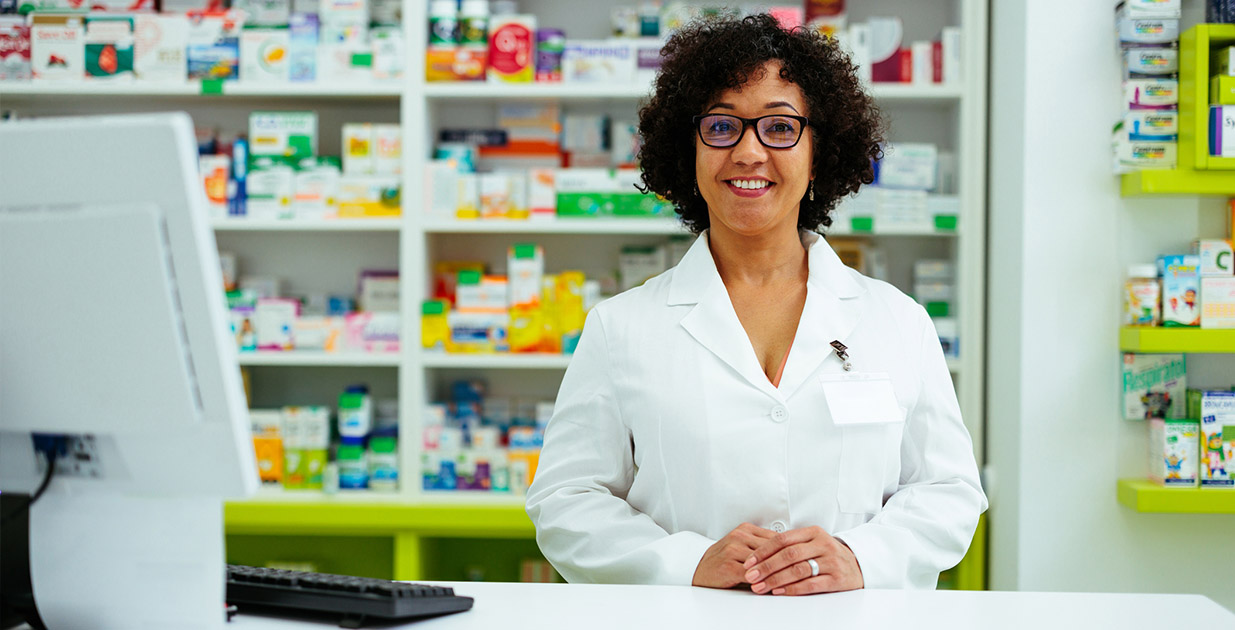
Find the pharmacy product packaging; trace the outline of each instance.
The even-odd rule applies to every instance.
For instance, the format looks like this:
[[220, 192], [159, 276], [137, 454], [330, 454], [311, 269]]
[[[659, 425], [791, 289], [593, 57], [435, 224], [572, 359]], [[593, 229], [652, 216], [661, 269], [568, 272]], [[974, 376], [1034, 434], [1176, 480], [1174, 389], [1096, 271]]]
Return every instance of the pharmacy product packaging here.
[[1138, 78], [1123, 81], [1124, 103], [1131, 108], [1177, 108], [1179, 101], [1179, 81], [1174, 78]]
[[1149, 458], [1149, 476], [1151, 480], [1160, 485], [1168, 487], [1196, 487], [1198, 483], [1199, 461], [1199, 424], [1196, 420], [1184, 419], [1165, 420], [1160, 418], [1150, 419]]
[[1113, 170], [1117, 173], [1124, 173], [1136, 170], [1157, 169], [1174, 169], [1177, 163], [1178, 147], [1176, 141], [1145, 140], [1130, 140], [1121, 120], [1116, 126], [1112, 136]]
[[1209, 126], [1209, 155], [1223, 157], [1235, 157], [1235, 106], [1214, 105], [1210, 107]]
[[400, 308], [399, 271], [366, 270], [361, 274], [358, 293], [359, 297], [359, 306], [362, 311], [373, 312], [398, 312]]
[[620, 291], [625, 291], [641, 285], [647, 280], [664, 272], [667, 268], [667, 255], [663, 246], [623, 246], [619, 258]]
[[1131, 110], [1125, 113], [1123, 121], [1123, 130], [1127, 133], [1128, 141], [1172, 142], [1177, 140], [1178, 128], [1178, 112], [1174, 110], [1164, 110], [1146, 109], [1144, 110]]
[[1226, 329], [1235, 328], [1235, 277], [1201, 277], [1201, 327], [1208, 329]]
[[263, 28], [247, 28], [241, 33], [240, 44], [240, 82], [277, 83], [287, 82], [290, 77], [289, 57], [290, 33], [289, 29]]
[[203, 11], [187, 13], [190, 24], [188, 46], [186, 51], [188, 78], [198, 80], [216, 80], [229, 81], [238, 79], [240, 54], [239, 43], [245, 19], [243, 12], [232, 10], [226, 11]]
[[909, 60], [908, 50], [902, 50], [904, 28], [901, 17], [891, 17], [871, 17], [866, 22], [868, 33], [867, 37], [869, 60], [871, 71], [870, 77], [873, 82], [900, 82], [906, 79], [911, 69], [902, 62]]
[[27, 81], [31, 79], [31, 53], [30, 30], [24, 19], [14, 15], [0, 15], [0, 81]]
[[1217, 391], [1207, 392], [1202, 395], [1200, 417], [1200, 487], [1207, 488], [1235, 489], [1235, 482], [1228, 467], [1232, 466], [1235, 462], [1227, 462], [1224, 450], [1224, 430], [1227, 425], [1235, 426], [1235, 392]]
[[134, 47], [133, 18], [129, 16], [95, 14], [86, 16], [85, 35], [85, 61], [86, 77], [91, 80], [130, 81], [133, 77]]
[[399, 177], [384, 175], [349, 175], [345, 173], [340, 179], [337, 203], [337, 214], [338, 218], [395, 217], [401, 215], [401, 185]]
[[295, 82], [311, 82], [316, 80], [317, 50], [319, 31], [318, 17], [316, 13], [292, 13], [289, 19], [288, 28], [289, 37], [288, 48], [288, 70], [289, 80]]
[[339, 158], [332, 156], [327, 157], [303, 158], [294, 174], [292, 213], [297, 219], [322, 219], [332, 217], [335, 213], [341, 173]]
[[1168, 45], [1178, 41], [1180, 33], [1180, 18], [1152, 17], [1138, 17], [1130, 16], [1125, 4], [1116, 11], [1117, 29], [1121, 46], [1143, 46]]
[[1182, 10], [1182, 0], [1120, 0], [1116, 6], [1116, 12], [1122, 11], [1131, 18], [1157, 18], [1180, 19]]
[[1163, 322], [1164, 326], [1200, 326], [1200, 258], [1195, 255], [1169, 255], [1159, 257], [1158, 262], [1159, 275], [1162, 279], [1162, 288]]
[[1223, 276], [1227, 277], [1235, 275], [1235, 260], [1233, 260], [1233, 250], [1231, 241], [1223, 239], [1199, 239], [1193, 242], [1193, 253], [1199, 257], [1199, 268], [1201, 276]]
[[199, 159], [199, 169], [207, 199], [211, 218], [218, 219], [225, 218], [228, 214], [228, 201], [227, 192], [230, 168], [230, 158], [226, 155], [201, 155]]
[[375, 161], [374, 132], [373, 125], [369, 123], [343, 123], [342, 128], [342, 165], [343, 173], [349, 175], [370, 175], [375, 173]]
[[249, 148], [251, 156], [282, 156], [298, 160], [307, 157], [317, 156], [318, 121], [316, 111], [255, 111], [250, 114], [249, 123]]
[[292, 332], [295, 320], [299, 313], [299, 302], [293, 299], [275, 298], [262, 298], [257, 301], [254, 324], [257, 337], [257, 350], [292, 350]]
[[295, 162], [285, 158], [272, 156], [259, 156], [251, 159], [246, 179], [246, 216], [257, 219], [294, 219], [292, 201], [295, 191]]
[[876, 163], [876, 182], [879, 187], [918, 190], [932, 190], [937, 182], [938, 154], [937, 146], [929, 143], [895, 143], [886, 147], [884, 157]]
[[1179, 57], [1177, 48], [1169, 47], [1147, 47], [1143, 48], [1127, 48], [1122, 51], [1124, 79], [1147, 78], [1162, 78], [1177, 74], [1179, 70]]
[[81, 15], [36, 14], [30, 15], [30, 55], [33, 80], [80, 81], [85, 77], [85, 48], [84, 39], [85, 31]]
[[246, 16], [246, 22], [255, 26], [268, 26], [273, 27], [284, 26], [288, 24], [291, 11], [291, 0], [231, 0], [231, 8], [243, 10]]
[[133, 71], [136, 79], [145, 82], [183, 83], [187, 77], [187, 50], [190, 28], [188, 19], [182, 15], [168, 15], [140, 14], [134, 16], [134, 48]]
[[563, 82], [622, 84], [627, 84], [633, 81], [635, 69], [634, 49], [630, 42], [617, 40], [567, 40], [562, 57]]
[[490, 18], [489, 32], [487, 77], [489, 81], [503, 82], [530, 83], [535, 79], [535, 47], [536, 15], [500, 15]]
[[398, 80], [403, 77], [405, 70], [406, 53], [402, 28], [391, 26], [383, 26], [370, 29], [369, 39], [371, 59], [372, 79], [380, 81]]
[[394, 123], [378, 123], [372, 125], [373, 145], [373, 172], [378, 175], [400, 175], [402, 171], [402, 142], [401, 125]]
[[1183, 354], [1164, 354], [1158, 355], [1125, 353], [1122, 362], [1122, 388], [1124, 399], [1124, 418], [1128, 420], [1142, 420], [1156, 417], [1172, 419], [1185, 417], [1186, 379], [1186, 364]]

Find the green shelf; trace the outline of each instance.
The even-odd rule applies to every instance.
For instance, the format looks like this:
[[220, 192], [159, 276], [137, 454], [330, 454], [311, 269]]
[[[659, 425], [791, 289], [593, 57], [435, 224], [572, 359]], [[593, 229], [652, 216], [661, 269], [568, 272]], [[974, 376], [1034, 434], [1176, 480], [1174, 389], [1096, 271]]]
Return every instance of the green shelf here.
[[1164, 169], [1160, 170], [1144, 170], [1121, 175], [1121, 194], [1125, 197], [1156, 195], [1202, 195], [1235, 196], [1235, 171], [1205, 171], [1178, 169]]
[[1235, 514], [1235, 490], [1187, 488], [1165, 488], [1147, 480], [1137, 479], [1120, 479], [1117, 486], [1118, 501], [1125, 506], [1138, 512], [1157, 513], [1230, 514]]
[[229, 502], [225, 506], [224, 515], [226, 531], [231, 534], [360, 535], [391, 535], [408, 532], [429, 536], [519, 538], [534, 538], [535, 530], [522, 504], [496, 505], [476, 504], [325, 501], [308, 499], [302, 502], [286, 500]]
[[1120, 348], [1122, 352], [1143, 353], [1235, 353], [1235, 329], [1206, 329], [1186, 327], [1123, 327], [1120, 331]]

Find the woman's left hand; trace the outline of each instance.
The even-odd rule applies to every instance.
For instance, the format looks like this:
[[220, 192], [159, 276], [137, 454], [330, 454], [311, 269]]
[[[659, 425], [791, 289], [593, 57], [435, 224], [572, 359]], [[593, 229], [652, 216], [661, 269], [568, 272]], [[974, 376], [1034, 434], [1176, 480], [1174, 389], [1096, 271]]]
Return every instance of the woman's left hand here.
[[[861, 589], [864, 585], [861, 569], [855, 556], [849, 548], [819, 527], [815, 526], [788, 531], [778, 534], [755, 550], [745, 563], [747, 569], [746, 578], [755, 593], [778, 595], [801, 595]], [[818, 575], [812, 576], [812, 568], [808, 560], [813, 560], [818, 567]]]

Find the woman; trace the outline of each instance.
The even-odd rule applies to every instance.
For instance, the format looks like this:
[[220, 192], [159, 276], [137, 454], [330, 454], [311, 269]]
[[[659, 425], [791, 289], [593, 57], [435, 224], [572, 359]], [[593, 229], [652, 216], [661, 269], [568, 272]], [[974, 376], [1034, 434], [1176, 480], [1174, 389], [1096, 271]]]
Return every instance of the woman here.
[[835, 43], [807, 30], [785, 31], [768, 15], [693, 24], [668, 41], [654, 96], [639, 114], [645, 186], [673, 201], [685, 224], [700, 236], [677, 267], [592, 309], [560, 391], [527, 505], [545, 556], [569, 581], [688, 584], [721, 588], [748, 585], [755, 592], [794, 595], [864, 588], [934, 587], [939, 572], [960, 561], [987, 504], [937, 335], [925, 310], [893, 287], [847, 269], [814, 229], [831, 224], [830, 213], [840, 199], [872, 181], [871, 160], [880, 156], [879, 115]]

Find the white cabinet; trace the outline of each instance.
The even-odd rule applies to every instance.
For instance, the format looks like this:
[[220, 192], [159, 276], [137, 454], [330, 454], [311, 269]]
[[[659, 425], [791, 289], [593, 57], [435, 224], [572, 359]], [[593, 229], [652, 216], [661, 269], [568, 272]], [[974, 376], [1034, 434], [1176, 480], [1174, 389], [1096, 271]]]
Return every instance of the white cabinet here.
[[[246, 131], [249, 111], [260, 109], [311, 109], [319, 112], [320, 155], [339, 155], [341, 126], [346, 122], [402, 122], [404, 151], [402, 218], [301, 223], [222, 220], [214, 222], [219, 248], [236, 253], [245, 272], [284, 277], [289, 294], [312, 292], [351, 293], [362, 269], [396, 268], [400, 270], [403, 352], [397, 356], [302, 353], [243, 356], [242, 365], [252, 366], [254, 407], [334, 403], [345, 385], [367, 381], [378, 398], [399, 397], [402, 500], [423, 502], [419, 472], [420, 422], [424, 405], [439, 398], [456, 378], [486, 378], [494, 394], [552, 400], [569, 356], [482, 356], [428, 354], [420, 351], [420, 302], [428, 295], [433, 261], [465, 258], [484, 260], [503, 270], [508, 244], [533, 241], [545, 246], [547, 272], [579, 268], [590, 274], [615, 267], [622, 245], [659, 243], [682, 230], [674, 225], [650, 219], [584, 221], [577, 223], [463, 222], [426, 217], [422, 207], [425, 168], [437, 131], [444, 126], [492, 126], [499, 102], [557, 100], [565, 111], [603, 112], [632, 121], [648, 85], [555, 85], [425, 84], [426, 0], [404, 0], [408, 75], [396, 84], [258, 86], [228, 83], [220, 94], [202, 95], [199, 84], [165, 87], [142, 84], [0, 84], [0, 108], [16, 110], [22, 117], [184, 109], [200, 127], [217, 127], [234, 133]], [[946, 258], [956, 262], [960, 355], [950, 362], [966, 421], [982, 461], [985, 353], [986, 47], [987, 3], [983, 0], [849, 0], [850, 21], [861, 21], [871, 16], [899, 15], [904, 19], [906, 41], [935, 39], [944, 26], [960, 26], [963, 33], [962, 82], [956, 85], [875, 84], [871, 89], [890, 123], [890, 141], [932, 142], [957, 155], [959, 224], [954, 233], [875, 234], [867, 237], [888, 252], [888, 279], [903, 290], [912, 291], [912, 263], [919, 258]], [[518, 0], [520, 12], [537, 14], [541, 26], [562, 28], [572, 40], [607, 36], [610, 2], [560, 0]], [[494, 496], [475, 500], [509, 504], [513, 498]]]

